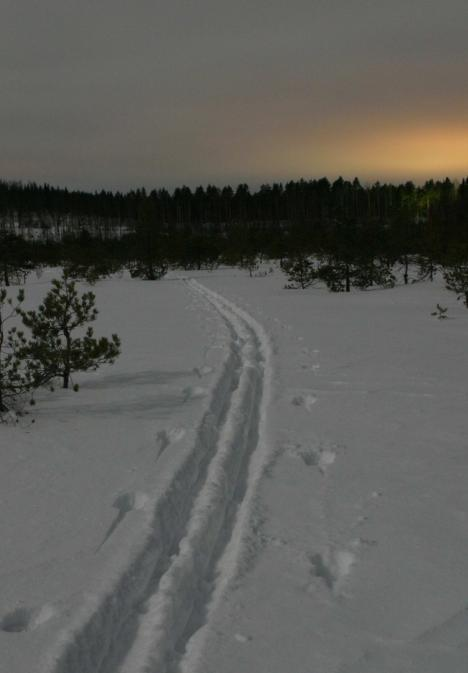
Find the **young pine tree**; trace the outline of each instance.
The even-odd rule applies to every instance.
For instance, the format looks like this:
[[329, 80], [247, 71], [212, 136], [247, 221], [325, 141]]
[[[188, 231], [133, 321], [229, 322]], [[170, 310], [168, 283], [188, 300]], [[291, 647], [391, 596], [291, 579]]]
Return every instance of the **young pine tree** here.
[[320, 268], [314, 260], [307, 256], [302, 254], [299, 254], [294, 257], [284, 260], [281, 265], [282, 270], [288, 277], [288, 284], [286, 287], [289, 289], [295, 289], [299, 287], [305, 289], [317, 282], [320, 277]]
[[4, 231], [0, 231], [0, 285], [7, 287], [12, 284], [16, 284], [24, 282], [29, 272], [34, 269], [35, 265], [30, 258], [30, 252], [26, 243], [21, 237]]
[[468, 309], [468, 262], [460, 261], [444, 269], [443, 274], [447, 289], [448, 289], [458, 294], [457, 299], [463, 298], [463, 302]]
[[[32, 337], [25, 350], [30, 359], [35, 386], [42, 385], [56, 378], [61, 378], [63, 388], [69, 388], [72, 372], [94, 370], [104, 363], [113, 363], [120, 353], [120, 340], [114, 333], [110, 339], [103, 337], [96, 340], [92, 326], [88, 326], [83, 334], [85, 326], [96, 319], [98, 312], [95, 306], [95, 296], [91, 291], [79, 296], [75, 282], [65, 272], [61, 279], [53, 279], [52, 288], [36, 311], [21, 312], [23, 322], [31, 331]], [[76, 335], [77, 330], [81, 331], [82, 336]]]
[[24, 292], [20, 290], [15, 301], [7, 295], [7, 291], [3, 287], [0, 291], [0, 413], [6, 411], [23, 395], [32, 387], [32, 379], [30, 370], [28, 366], [28, 360], [23, 357], [22, 353], [27, 345], [23, 332], [18, 330], [15, 326], [7, 328], [7, 323], [20, 315], [21, 305], [24, 300]]
[[130, 251], [131, 255], [127, 265], [132, 278], [141, 278], [145, 280], [159, 280], [168, 272], [169, 266], [166, 252], [167, 242], [162, 233], [156, 214], [154, 204], [151, 200], [147, 199], [141, 205], [135, 232], [133, 250]]

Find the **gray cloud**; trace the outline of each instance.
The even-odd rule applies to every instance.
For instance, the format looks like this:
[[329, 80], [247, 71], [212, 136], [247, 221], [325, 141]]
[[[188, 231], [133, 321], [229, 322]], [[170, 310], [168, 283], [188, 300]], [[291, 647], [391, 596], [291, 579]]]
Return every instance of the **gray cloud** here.
[[[228, 2], [224, 0], [174, 0], [170, 2], [143, 0], [42, 0], [4, 0], [0, 16], [0, 176], [13, 179], [32, 179], [89, 188], [167, 185], [287, 178], [299, 171], [315, 175], [341, 169], [336, 146], [342, 129], [364, 134], [366, 126], [388, 125], [390, 119], [401, 124], [460, 124], [467, 119], [468, 94], [464, 85], [468, 60], [466, 33], [468, 10], [464, 1], [450, 0], [443, 4], [435, 0], [380, 2], [366, 0], [292, 1], [267, 0]], [[287, 147], [310, 143], [310, 163], [295, 166]], [[326, 161], [328, 147], [335, 163]]]

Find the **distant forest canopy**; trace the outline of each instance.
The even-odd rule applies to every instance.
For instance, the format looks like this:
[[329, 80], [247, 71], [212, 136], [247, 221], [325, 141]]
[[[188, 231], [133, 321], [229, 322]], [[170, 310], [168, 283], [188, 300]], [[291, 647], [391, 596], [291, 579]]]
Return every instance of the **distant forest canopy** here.
[[435, 218], [452, 224], [468, 218], [468, 178], [456, 183], [449, 180], [426, 182], [422, 187], [410, 182], [396, 185], [375, 183], [364, 187], [356, 177], [352, 182], [339, 178], [332, 183], [326, 178], [307, 181], [303, 180], [263, 185], [255, 191], [251, 191], [247, 184], [240, 184], [234, 189], [228, 185], [222, 188], [210, 185], [192, 190], [185, 186], [176, 189], [171, 193], [165, 189], [147, 191], [143, 188], [124, 193], [104, 191], [91, 193], [28, 183], [0, 181], [0, 227], [41, 228], [48, 235], [72, 233], [87, 227], [90, 234], [115, 235], [133, 228], [143, 219], [150, 218], [162, 228], [191, 227], [195, 230], [206, 226], [214, 228], [236, 223], [254, 223], [278, 225], [313, 224], [328, 224], [348, 222], [391, 224], [402, 217], [411, 222]]
[[393, 284], [395, 269], [409, 283], [411, 265], [418, 265], [418, 278], [433, 277], [438, 269], [459, 266], [468, 279], [468, 178], [456, 183], [449, 180], [427, 182], [420, 187], [410, 182], [397, 185], [376, 183], [365, 187], [356, 179], [351, 181], [322, 179], [261, 186], [254, 192], [244, 183], [236, 187], [177, 188], [171, 194], [166, 190], [91, 193], [0, 180], [0, 283], [5, 285], [23, 271], [45, 265], [65, 265], [76, 275], [103, 275], [127, 268], [132, 275], [153, 280], [162, 277], [171, 266], [189, 269], [212, 268], [220, 264], [238, 265], [254, 273], [260, 260], [278, 260], [295, 285], [303, 287], [316, 280], [324, 281], [332, 290]]

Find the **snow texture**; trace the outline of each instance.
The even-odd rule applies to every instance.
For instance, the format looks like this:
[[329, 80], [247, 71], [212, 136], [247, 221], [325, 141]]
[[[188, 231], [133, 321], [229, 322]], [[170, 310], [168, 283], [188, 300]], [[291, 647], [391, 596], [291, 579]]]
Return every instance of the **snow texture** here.
[[[155, 284], [121, 278], [100, 282], [96, 288], [100, 316], [96, 331], [120, 333], [124, 352], [113, 368], [78, 377], [81, 391], [41, 392], [34, 410], [0, 425], [0, 493], [2, 509], [0, 571], [0, 673], [8, 673], [434, 673], [466, 673], [468, 657], [468, 536], [466, 375], [468, 323], [467, 311], [437, 282], [336, 296], [316, 287], [303, 292], [284, 290], [280, 272], [257, 278], [229, 269], [184, 278], [174, 274]], [[52, 272], [25, 287], [31, 304], [45, 294]], [[429, 316], [436, 302], [449, 306], [450, 320], [438, 321]]]

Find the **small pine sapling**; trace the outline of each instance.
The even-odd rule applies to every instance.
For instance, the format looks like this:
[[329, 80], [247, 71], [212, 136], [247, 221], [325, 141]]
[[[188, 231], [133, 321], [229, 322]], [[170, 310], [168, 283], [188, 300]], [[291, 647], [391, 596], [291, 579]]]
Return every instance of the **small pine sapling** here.
[[258, 256], [256, 252], [249, 252], [241, 256], [239, 264], [240, 268], [247, 270], [249, 272], [249, 276], [253, 277], [260, 268]]
[[44, 385], [56, 378], [62, 379], [62, 388], [69, 388], [72, 372], [96, 370], [104, 363], [113, 363], [120, 353], [120, 339], [114, 333], [110, 339], [103, 337], [96, 340], [92, 326], [88, 326], [81, 336], [76, 336], [76, 331], [84, 329], [87, 324], [95, 320], [98, 314], [95, 304], [95, 295], [90, 291], [79, 296], [75, 281], [64, 272], [62, 278], [52, 280], [52, 288], [36, 311], [21, 312], [23, 322], [31, 331], [32, 337], [27, 347], [27, 353], [30, 359], [35, 385]]

